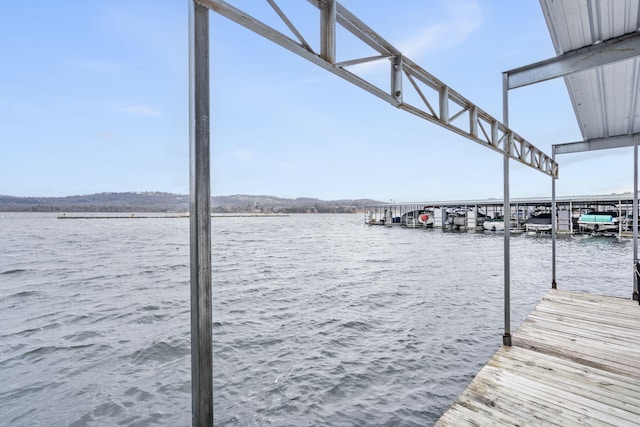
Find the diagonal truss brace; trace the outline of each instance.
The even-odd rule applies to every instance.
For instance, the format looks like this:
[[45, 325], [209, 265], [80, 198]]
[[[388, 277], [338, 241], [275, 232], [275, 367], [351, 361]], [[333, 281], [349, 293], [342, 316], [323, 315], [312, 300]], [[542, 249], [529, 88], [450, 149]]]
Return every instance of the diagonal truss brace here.
[[[281, 46], [397, 107], [467, 138], [554, 178], [558, 178], [558, 165], [552, 158], [415, 63], [404, 55], [335, 0], [307, 0], [310, 4], [318, 8], [321, 16], [320, 23], [321, 45], [318, 54], [314, 51], [289, 19], [273, 0], [266, 0], [298, 40], [293, 39], [222, 0], [194, 0], [198, 3]], [[376, 51], [379, 55], [336, 62], [336, 23]], [[390, 60], [389, 75], [390, 88], [387, 92], [348, 70], [349, 66], [379, 60]], [[410, 87], [422, 102], [417, 106], [403, 100], [403, 87]], [[409, 85], [403, 85], [403, 81], [408, 81]]]

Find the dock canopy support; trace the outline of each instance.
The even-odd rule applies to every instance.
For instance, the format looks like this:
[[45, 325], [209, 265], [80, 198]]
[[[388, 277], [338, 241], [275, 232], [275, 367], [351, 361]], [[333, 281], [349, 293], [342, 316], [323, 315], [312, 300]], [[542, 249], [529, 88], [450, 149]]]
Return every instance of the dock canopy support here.
[[572, 51], [568, 51], [561, 55], [509, 71], [508, 89], [513, 89], [541, 82], [604, 65], [640, 56], [640, 33], [635, 32], [610, 39]]
[[[631, 134], [618, 135], [581, 141], [552, 145], [552, 157], [555, 161], [556, 154], [566, 154], [615, 148], [633, 147], [634, 168], [633, 177], [633, 232], [633, 286], [632, 299], [640, 302], [639, 288], [640, 272], [640, 267], [638, 264], [638, 151], [638, 145], [640, 141], [640, 133], [635, 133]], [[552, 287], [556, 289], [556, 223], [552, 224], [552, 272], [553, 278]], [[556, 212], [555, 203], [555, 178], [552, 182], [552, 209], [554, 213]], [[621, 210], [621, 202], [618, 202], [619, 210]], [[620, 228], [622, 225], [622, 221], [620, 221]], [[555, 215], [551, 217], [555, 219]]]
[[[504, 205], [503, 212], [504, 234], [504, 326], [503, 345], [508, 346], [512, 346], [512, 341], [510, 323], [510, 222], [511, 216], [509, 182], [509, 151], [504, 154], [503, 165], [503, 183]], [[503, 120], [506, 126], [508, 126], [508, 79], [506, 74], [503, 74]], [[511, 143], [507, 141], [506, 146], [507, 151], [511, 147]]]
[[[472, 102], [418, 65], [363, 22], [336, 0], [307, 0], [310, 5], [319, 9], [320, 37], [319, 55], [302, 37], [292, 21], [274, 0], [266, 0], [292, 34], [281, 32], [223, 0], [194, 0], [217, 13], [256, 33], [396, 107], [447, 129], [457, 134], [511, 158], [529, 167], [551, 176], [558, 176], [558, 167], [551, 158], [525, 139], [481, 109]], [[363, 45], [377, 52], [374, 56], [351, 58], [336, 63], [336, 54], [339, 43], [337, 25], [361, 41]], [[385, 90], [377, 86], [377, 79], [369, 80], [352, 72], [349, 67], [378, 60], [390, 61], [388, 80], [391, 88]], [[415, 101], [411, 102], [403, 94], [415, 95]], [[455, 120], [463, 117], [467, 120]]]
[[[313, 50], [296, 29], [294, 24], [276, 4], [276, 0], [266, 0], [297, 40], [291, 38], [291, 34], [285, 34], [253, 17], [223, 0], [192, 0], [281, 46], [396, 107], [455, 133], [503, 155], [504, 175], [505, 269], [505, 328], [504, 343], [511, 345], [510, 319], [509, 258], [509, 231], [510, 215], [509, 192], [509, 160], [513, 159], [527, 166], [552, 177], [558, 177], [558, 165], [546, 154], [509, 128], [506, 120], [508, 108], [507, 103], [508, 75], [503, 76], [504, 109], [505, 123], [500, 122], [440, 80], [415, 63], [335, 0], [308, 0], [308, 3], [320, 10], [320, 55]], [[374, 56], [358, 57], [335, 63], [338, 42], [336, 24], [378, 53]], [[378, 60], [390, 60], [389, 90], [380, 89], [375, 83], [350, 71], [347, 67]], [[416, 95], [413, 104], [404, 95], [404, 90], [414, 90], [409, 94]], [[403, 86], [404, 78], [409, 84]], [[436, 99], [437, 105], [431, 105]]]
[[640, 302], [640, 297], [638, 288], [640, 271], [638, 264], [638, 196], [638, 146], [640, 135], [636, 135], [634, 138], [634, 178], [633, 211], [633, 269], [634, 285], [632, 299]]
[[209, 62], [209, 10], [193, 0], [188, 0], [189, 14], [189, 112], [190, 186], [190, 252], [191, 340], [192, 426], [213, 426], [212, 331], [211, 228], [210, 153]]
[[[552, 194], [551, 211], [552, 229], [551, 228], [552, 237], [552, 289], [557, 289], [556, 272], [556, 249], [557, 227], [557, 217], [556, 194], [556, 180], [552, 177]], [[555, 162], [556, 151], [556, 147], [554, 144], [552, 147], [552, 158]]]

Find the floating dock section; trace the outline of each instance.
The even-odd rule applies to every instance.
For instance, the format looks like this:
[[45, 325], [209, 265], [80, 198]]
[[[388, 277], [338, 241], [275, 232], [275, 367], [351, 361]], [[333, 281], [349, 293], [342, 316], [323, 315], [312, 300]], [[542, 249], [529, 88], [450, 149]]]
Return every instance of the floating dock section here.
[[536, 425], [591, 425], [636, 426], [640, 423], [640, 307], [637, 302], [627, 299], [564, 291], [552, 290], [514, 333], [512, 346], [503, 346], [477, 375], [467, 388], [437, 422], [435, 426]]

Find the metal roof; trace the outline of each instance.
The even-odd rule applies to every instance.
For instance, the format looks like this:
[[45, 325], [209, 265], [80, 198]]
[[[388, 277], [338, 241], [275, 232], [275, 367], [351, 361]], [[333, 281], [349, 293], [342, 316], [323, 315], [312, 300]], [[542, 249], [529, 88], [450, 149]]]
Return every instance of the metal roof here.
[[[409, 202], [400, 202], [382, 203], [367, 205], [367, 207], [378, 207], [401, 206], [411, 205], [422, 206], [441, 206], [450, 207], [479, 205], [498, 206], [504, 203], [502, 199], [468, 199], [466, 200], [433, 200]], [[579, 204], [593, 204], [630, 205], [633, 201], [633, 197], [632, 193], [625, 193], [621, 194], [599, 195], [586, 195], [564, 196], [556, 197], [556, 202], [564, 204], [572, 203]], [[527, 198], [510, 198], [510, 205], [525, 205], [530, 206], [550, 204], [552, 201], [552, 197], [531, 197]]]
[[535, 83], [557, 77], [563, 76], [584, 141], [570, 144], [559, 144], [557, 153], [564, 153], [597, 149], [631, 146], [640, 133], [640, 46], [640, 0], [539, 0], [557, 56], [553, 58], [506, 72], [509, 89]]
[[[640, 99], [638, 95], [638, 84], [640, 65], [640, 57], [636, 57], [573, 73], [564, 78], [582, 134], [584, 139], [602, 138], [640, 132]], [[628, 34], [636, 32], [639, 26], [639, 0], [611, 0], [605, 1], [571, 0], [555, 1], [549, 0], [540, 1], [557, 55], [593, 45]]]

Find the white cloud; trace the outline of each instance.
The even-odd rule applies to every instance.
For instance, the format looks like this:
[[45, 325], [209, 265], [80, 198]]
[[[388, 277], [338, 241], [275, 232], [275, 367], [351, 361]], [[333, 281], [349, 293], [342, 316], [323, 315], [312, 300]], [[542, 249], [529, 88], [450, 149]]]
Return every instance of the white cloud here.
[[[441, 21], [423, 28], [407, 39], [393, 43], [403, 55], [419, 63], [418, 57], [430, 52], [451, 48], [462, 43], [475, 31], [482, 26], [484, 19], [481, 8], [477, 0], [447, 1], [447, 9], [448, 15]], [[352, 71], [358, 74], [388, 70], [389, 66], [388, 61], [376, 61], [349, 67]]]
[[450, 48], [461, 43], [483, 24], [483, 16], [482, 11], [477, 1], [455, 1], [447, 4], [449, 13], [449, 17], [444, 21], [437, 24], [426, 27], [410, 38], [398, 43], [398, 48], [410, 59], [428, 52]]
[[142, 105], [131, 105], [133, 106], [118, 107], [117, 110], [124, 113], [142, 116], [151, 117], [159, 117], [163, 115], [157, 110], [151, 107]]

